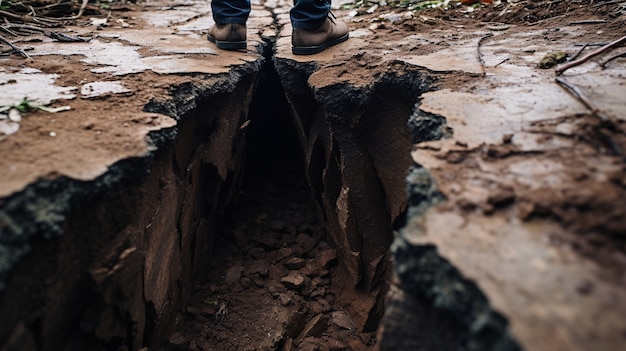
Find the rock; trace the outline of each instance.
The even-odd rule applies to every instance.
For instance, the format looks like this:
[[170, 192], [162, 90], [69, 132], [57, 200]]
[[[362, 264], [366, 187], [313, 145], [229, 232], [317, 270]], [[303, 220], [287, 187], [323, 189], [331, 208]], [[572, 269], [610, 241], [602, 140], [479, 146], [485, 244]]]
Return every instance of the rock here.
[[239, 281], [240, 285], [245, 289], [249, 289], [252, 285], [250, 278], [246, 277], [242, 277]]
[[254, 283], [257, 287], [261, 288], [265, 286], [265, 281], [263, 279], [259, 278], [254, 278]]
[[224, 281], [229, 284], [233, 284], [239, 281], [241, 277], [244, 267], [240, 265], [236, 265], [231, 267], [226, 271], [224, 278]]
[[329, 267], [332, 263], [336, 262], [337, 258], [337, 257], [336, 253], [334, 249], [325, 249], [318, 253], [315, 258], [317, 266], [321, 270]]
[[265, 237], [260, 240], [257, 241], [258, 245], [268, 251], [275, 250], [281, 247], [282, 245], [281, 241], [277, 239], [269, 237]]
[[309, 293], [309, 297], [312, 298], [319, 297], [323, 297], [326, 293], [326, 289], [323, 287], [318, 287]]
[[300, 289], [304, 284], [305, 280], [302, 274], [301, 274], [297, 272], [291, 272], [286, 276], [282, 278], [281, 279], [281, 283], [285, 285], [287, 288], [294, 289]]
[[282, 351], [290, 351], [294, 350], [293, 343], [293, 339], [288, 337], [285, 340], [285, 342], [282, 348]]
[[301, 268], [306, 267], [305, 266], [307, 262], [306, 260], [298, 257], [295, 257], [288, 259], [284, 264], [288, 269], [293, 270], [297, 270]]
[[284, 259], [292, 256], [294, 252], [292, 248], [288, 248], [281, 248], [278, 252], [278, 254], [276, 258], [276, 261], [280, 261]]
[[315, 277], [319, 275], [318, 269], [316, 264], [314, 260], [307, 260], [305, 266], [306, 267], [301, 268], [300, 271], [301, 273], [310, 277]]
[[352, 330], [356, 328], [356, 326], [347, 313], [343, 311], [336, 311], [331, 314], [331, 323], [336, 326], [347, 330]]
[[320, 313], [308, 321], [296, 339], [296, 345], [305, 338], [310, 337], [320, 337], [324, 331], [328, 328], [328, 317]]
[[189, 341], [186, 336], [179, 332], [177, 332], [173, 334], [168, 338], [169, 343], [173, 345], [178, 347], [188, 345]]
[[268, 225], [270, 229], [274, 231], [281, 232], [285, 231], [287, 228], [287, 224], [285, 221], [279, 220], [271, 220]]
[[331, 306], [328, 301], [324, 300], [326, 299], [319, 298], [310, 303], [310, 309], [311, 313], [319, 314], [320, 313], [325, 313], [331, 310]]
[[296, 238], [295, 241], [303, 248], [305, 252], [309, 252], [313, 250], [313, 249], [317, 244], [317, 242], [310, 236], [304, 233], [300, 233]]
[[349, 348], [348, 344], [333, 338], [330, 338], [327, 342], [328, 348], [329, 346], [330, 351], [344, 351], [353, 350]]
[[280, 293], [278, 296], [279, 301], [283, 306], [287, 306], [291, 304], [292, 300], [289, 296], [283, 293]]
[[293, 255], [299, 257], [307, 257], [308, 255], [308, 251], [306, 251], [300, 244], [296, 244], [292, 246], [293, 254]]

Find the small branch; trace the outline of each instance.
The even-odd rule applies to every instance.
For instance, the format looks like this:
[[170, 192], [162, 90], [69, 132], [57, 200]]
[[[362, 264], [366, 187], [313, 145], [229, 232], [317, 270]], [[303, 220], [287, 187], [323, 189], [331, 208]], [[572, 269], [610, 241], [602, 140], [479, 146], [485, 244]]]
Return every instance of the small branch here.
[[601, 2], [593, 5], [594, 8], [598, 7], [605, 6], [613, 4], [615, 4], [623, 2], [623, 0], [613, 0], [611, 1], [605, 2]]
[[571, 83], [565, 79], [561, 77], [556, 77], [555, 80], [560, 86], [564, 88], [580, 101], [584, 105], [589, 109], [594, 117], [598, 118], [601, 122], [606, 123], [608, 119], [604, 114], [600, 113], [598, 108], [595, 105], [586, 95], [580, 88]]
[[495, 68], [504, 63], [508, 61], [509, 59], [508, 57], [504, 59], [500, 62], [493, 67]]
[[599, 19], [597, 20], [583, 20], [570, 22], [568, 25], [577, 25], [594, 24], [602, 24], [607, 22], [607, 20]]
[[69, 17], [63, 18], [60, 19], [62, 20], [75, 20], [81, 17], [87, 5], [89, 0], [82, 0], [81, 6], [77, 15]]
[[576, 59], [576, 58], [590, 45], [586, 44], [582, 46], [572, 57], [568, 59], [568, 61], [572, 61]]
[[593, 47], [600, 46], [604, 46], [608, 44], [607, 42], [598, 42], [596, 43], [588, 43], [584, 44], [576, 43], [572, 45], [577, 47], [581, 46]]
[[5, 26], [0, 26], [0, 30], [1, 30], [12, 36], [16, 36], [15, 37], [19, 36], [18, 34], [12, 31], [7, 28], [3, 27]]
[[480, 63], [482, 68], [483, 76], [485, 76], [486, 75], [485, 64], [484, 60], [482, 56], [480, 48], [483, 41], [493, 36], [493, 33], [487, 33], [487, 34], [479, 39], [477, 46], [477, 53], [478, 59]]
[[589, 109], [593, 117], [597, 118], [600, 122], [600, 126], [594, 129], [598, 136], [611, 150], [615, 154], [623, 159], [623, 154], [620, 145], [617, 144], [610, 135], [606, 134], [603, 129], [606, 129], [615, 131], [616, 127], [595, 105], [580, 88], [574, 85], [561, 77], [556, 77], [555, 79], [557, 83], [580, 101], [584, 105]]
[[30, 56], [24, 52], [25, 51], [21, 49], [16, 46], [2, 36], [0, 34], [0, 41], [3, 42], [13, 49], [13, 50], [21, 55], [26, 58], [30, 58]]
[[626, 57], [626, 52], [623, 52], [616, 55], [610, 57], [604, 60], [600, 63], [601, 68], [605, 68], [606, 64], [607, 64], [611, 61], [621, 57]]
[[612, 42], [589, 53], [583, 57], [577, 60], [572, 61], [561, 66], [556, 68], [555, 72], [558, 76], [568, 69], [579, 65], [598, 55], [599, 55], [625, 42], [626, 42], [626, 36], [623, 37]]

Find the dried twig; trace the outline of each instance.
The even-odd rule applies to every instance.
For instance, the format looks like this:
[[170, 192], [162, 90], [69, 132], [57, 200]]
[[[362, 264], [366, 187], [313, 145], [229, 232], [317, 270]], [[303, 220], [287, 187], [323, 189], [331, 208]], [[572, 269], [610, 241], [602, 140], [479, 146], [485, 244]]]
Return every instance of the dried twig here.
[[571, 83], [565, 79], [561, 77], [556, 77], [555, 79], [558, 84], [563, 87], [574, 96], [590, 110], [593, 116], [599, 119], [604, 123], [608, 120], [606, 116], [602, 113], [599, 110], [595, 105], [586, 95], [580, 88]]
[[480, 48], [483, 41], [493, 36], [495, 34], [491, 33], [487, 33], [487, 34], [479, 39], [477, 46], [477, 53], [478, 59], [480, 63], [482, 68], [483, 76], [485, 76], [486, 75], [485, 64], [484, 60], [482, 56]]
[[615, 4], [623, 2], [623, 0], [613, 0], [611, 1], [605, 2], [601, 2], [593, 5], [593, 7], [598, 7], [605, 6], [613, 4]]
[[626, 57], [626, 52], [622, 52], [622, 53], [617, 54], [606, 59], [601, 62], [600, 61], [600, 65], [603, 69], [609, 62], [621, 57]]
[[576, 59], [589, 45], [590, 44], [585, 44], [573, 55], [567, 60], [570, 61], [571, 61]]
[[583, 57], [565, 64], [559, 67], [557, 67], [555, 71], [558, 76], [568, 69], [579, 65], [589, 60], [590, 59], [626, 42], [626, 36], [623, 37], [612, 42], [589, 53]]
[[499, 64], [494, 65], [494, 69], [495, 68], [504, 63], [508, 61], [509, 61], [510, 57], [509, 59], [508, 57], [504, 59], [498, 63]]
[[81, 6], [77, 15], [69, 17], [63, 18], [61, 19], [64, 20], [75, 20], [81, 17], [87, 5], [89, 0], [83, 0], [81, 4]]
[[589, 109], [593, 117], [597, 118], [600, 122], [600, 127], [594, 128], [598, 137], [609, 146], [613, 153], [623, 158], [623, 154], [620, 146], [602, 129], [616, 130], [616, 126], [604, 115], [586, 95], [581, 89], [563, 78], [564, 77], [556, 77], [555, 79], [557, 83], [580, 101], [584, 105]]
[[64, 42], [87, 42], [91, 40], [90, 38], [86, 38], [74, 36], [67, 35], [61, 32], [53, 31], [43, 28], [35, 26], [28, 25], [14, 24], [10, 24], [1, 28], [7, 29], [26, 30], [40, 32], [52, 39]]
[[596, 20], [583, 20], [570, 22], [568, 25], [577, 25], [594, 24], [600, 24], [608, 22], [606, 21], [608, 20], [598, 19]]
[[598, 42], [596, 43], [586, 43], [584, 44], [576, 43], [572, 45], [578, 47], [581, 46], [594, 47], [599, 46], [603, 46], [609, 44], [606, 42]]
[[6, 44], [13, 49], [13, 50], [21, 55], [26, 58], [30, 58], [30, 56], [24, 52], [24, 51], [13, 44], [8, 40], [2, 36], [0, 34], [0, 41]]

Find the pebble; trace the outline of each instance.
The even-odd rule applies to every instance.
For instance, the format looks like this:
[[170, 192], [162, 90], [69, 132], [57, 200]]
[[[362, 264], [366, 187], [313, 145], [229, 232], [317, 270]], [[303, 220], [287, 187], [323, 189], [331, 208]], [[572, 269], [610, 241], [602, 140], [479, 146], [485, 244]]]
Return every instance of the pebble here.
[[294, 289], [298, 289], [302, 287], [305, 281], [303, 275], [298, 272], [291, 272], [291, 273], [281, 279], [281, 283], [287, 287], [287, 288]]
[[337, 257], [336, 253], [334, 249], [326, 249], [317, 254], [316, 258], [316, 263], [319, 268], [322, 269], [328, 268], [328, 266], [336, 261]]
[[331, 322], [338, 327], [348, 330], [351, 330], [356, 328], [355, 324], [354, 323], [346, 312], [342, 311], [336, 311], [331, 314]]
[[306, 266], [307, 261], [304, 259], [297, 257], [293, 257], [284, 262], [284, 264], [288, 269], [293, 270], [297, 270]]

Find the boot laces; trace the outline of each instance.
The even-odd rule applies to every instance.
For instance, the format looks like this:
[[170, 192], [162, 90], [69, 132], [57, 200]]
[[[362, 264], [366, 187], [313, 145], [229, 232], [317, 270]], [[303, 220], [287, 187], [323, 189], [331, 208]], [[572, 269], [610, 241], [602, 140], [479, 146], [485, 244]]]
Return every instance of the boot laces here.
[[335, 24], [335, 19], [337, 19], [337, 18], [333, 13], [332, 11], [329, 11], [329, 13], [328, 17], [333, 24]]

